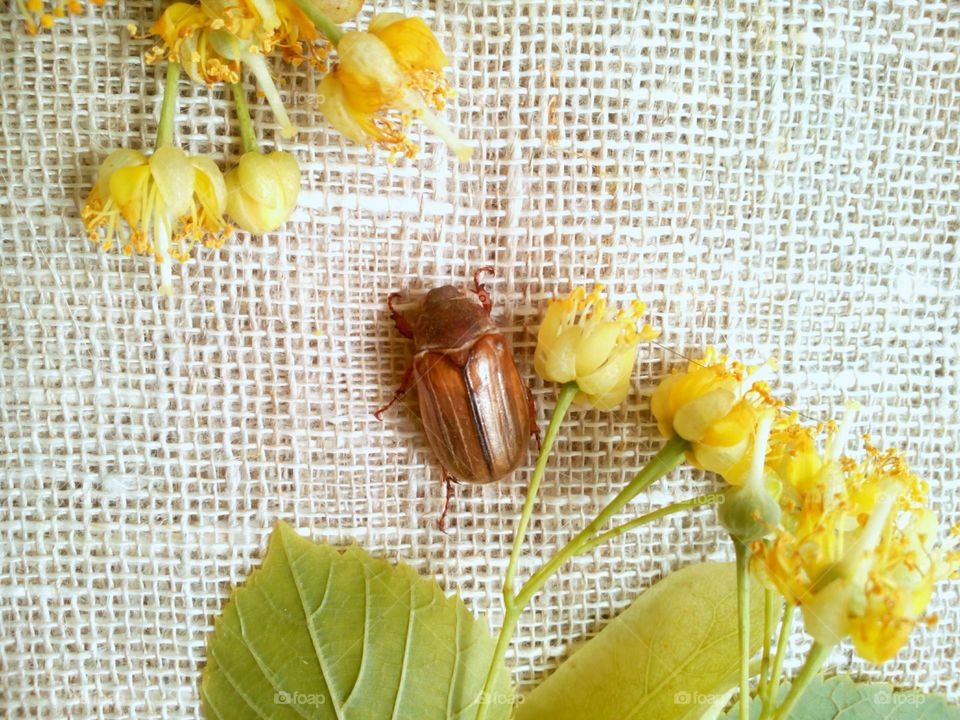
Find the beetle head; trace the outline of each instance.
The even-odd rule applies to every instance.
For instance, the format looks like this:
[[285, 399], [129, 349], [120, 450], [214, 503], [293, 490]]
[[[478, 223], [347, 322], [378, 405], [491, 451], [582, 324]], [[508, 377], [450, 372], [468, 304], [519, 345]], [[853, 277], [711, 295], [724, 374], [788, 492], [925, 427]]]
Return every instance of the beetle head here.
[[416, 349], [455, 349], [467, 344], [494, 328], [492, 321], [478, 300], [472, 295], [454, 286], [449, 285], [431, 289], [424, 298], [414, 327], [414, 338]]

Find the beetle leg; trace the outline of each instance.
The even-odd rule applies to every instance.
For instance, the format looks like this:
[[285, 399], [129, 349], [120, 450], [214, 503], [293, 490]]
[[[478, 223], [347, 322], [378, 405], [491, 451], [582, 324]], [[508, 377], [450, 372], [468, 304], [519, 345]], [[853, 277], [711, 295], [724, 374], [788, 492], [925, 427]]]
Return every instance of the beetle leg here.
[[405, 395], [413, 385], [413, 372], [414, 368], [412, 365], [406, 372], [402, 380], [399, 388], [395, 391], [392, 399], [385, 405], [377, 409], [373, 414], [377, 420], [382, 421], [382, 414]]
[[445, 532], [445, 522], [451, 500], [453, 496], [453, 486], [455, 479], [444, 467], [443, 472], [443, 478], [442, 482], [445, 490], [445, 496], [443, 508], [440, 518], [438, 522], [438, 527], [441, 532]]
[[398, 293], [393, 293], [388, 297], [387, 304], [393, 320], [398, 331], [407, 339], [412, 339], [414, 335], [413, 329], [405, 317], [397, 310], [393, 306], [393, 301], [401, 295]]
[[526, 390], [528, 403], [530, 422], [531, 425], [530, 430], [531, 434], [535, 435], [538, 447], [538, 452], [542, 449], [541, 434], [536, 418], [536, 407], [533, 395], [529, 387]]
[[495, 273], [494, 266], [485, 266], [478, 269], [474, 274], [475, 291], [486, 313], [489, 314], [492, 308], [492, 302], [488, 293], [484, 285], [480, 283], [479, 279], [480, 273]]

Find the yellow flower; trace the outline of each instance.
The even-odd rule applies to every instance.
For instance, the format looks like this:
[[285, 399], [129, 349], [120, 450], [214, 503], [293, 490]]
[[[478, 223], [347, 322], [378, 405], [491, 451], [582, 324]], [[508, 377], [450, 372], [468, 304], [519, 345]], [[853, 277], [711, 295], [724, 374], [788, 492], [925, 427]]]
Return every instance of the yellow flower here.
[[[150, 33], [159, 37], [162, 42], [147, 53], [147, 62], [155, 62], [162, 59], [180, 63], [190, 78], [197, 82], [212, 84], [220, 82], [237, 83], [241, 81], [241, 69], [246, 67], [251, 72], [281, 127], [281, 136], [289, 138], [298, 132], [290, 121], [265, 58], [278, 45], [284, 47], [287, 57], [300, 46], [305, 27], [302, 16], [286, 7], [281, 13], [273, 0], [206, 0], [201, 6], [176, 2], [168, 6], [150, 29]], [[315, 31], [308, 31], [310, 42], [317, 38]]]
[[[847, 423], [838, 430], [834, 425], [816, 477], [805, 471], [794, 476], [793, 495], [783, 493], [783, 523], [771, 543], [753, 543], [755, 567], [789, 600], [802, 608], [806, 630], [820, 643], [832, 646], [849, 636], [861, 657], [878, 664], [894, 656], [920, 621], [936, 582], [954, 573], [959, 560], [952, 544], [937, 542], [937, 516], [925, 506], [926, 488], [909, 469], [903, 456], [891, 450], [882, 453], [868, 444], [866, 461], [859, 463], [841, 456]], [[778, 440], [815, 455], [814, 433], [786, 428]], [[781, 459], [791, 451], [780, 447], [767, 456]], [[800, 461], [807, 470], [818, 464], [809, 457]]]
[[[221, 247], [230, 230], [222, 216], [226, 198], [226, 187], [220, 171], [211, 159], [201, 156], [190, 156], [175, 146], [164, 146], [149, 157], [135, 150], [123, 149], [111, 153], [101, 166], [97, 182], [91, 191], [82, 212], [82, 218], [91, 240], [106, 250], [112, 248], [115, 238], [122, 238], [124, 254], [140, 253], [153, 255], [161, 266], [161, 293], [173, 294], [171, 260], [186, 261], [194, 244], [198, 242], [208, 247]], [[125, 234], [122, 228], [124, 221], [129, 229]]]
[[278, 151], [268, 154], [252, 151], [242, 155], [237, 166], [225, 175], [227, 191], [227, 212], [239, 227], [249, 232], [257, 234], [274, 230], [287, 220], [295, 208], [300, 186], [300, 169], [295, 157], [290, 153]]
[[776, 407], [779, 403], [771, 397], [765, 384], [749, 381], [754, 371], [737, 362], [729, 363], [709, 348], [702, 361], [689, 363], [686, 372], [673, 374], [662, 381], [652, 396], [651, 407], [661, 433], [666, 439], [678, 435], [692, 443], [688, 458], [693, 464], [724, 476], [732, 484], [740, 484], [739, 477], [748, 466], [752, 441], [758, 420], [757, 409], [763, 407]]
[[[83, 3], [79, 0], [52, 0], [52, 2], [45, 0], [15, 0], [17, 8], [22, 16], [27, 32], [32, 35], [37, 33], [40, 28], [47, 29], [52, 27], [57, 19], [63, 18], [68, 14], [80, 14], [83, 10]], [[91, 0], [91, 3], [98, 6], [103, 4], [103, 0]]]
[[552, 300], [539, 330], [535, 356], [535, 371], [546, 380], [559, 383], [576, 382], [580, 390], [578, 398], [600, 409], [612, 409], [627, 396], [639, 341], [656, 338], [659, 333], [648, 325], [637, 330], [637, 322], [645, 310], [645, 305], [638, 300], [634, 301], [631, 312], [609, 313], [601, 285], [588, 294], [578, 287], [568, 298]]
[[453, 95], [444, 76], [448, 60], [435, 36], [422, 19], [389, 13], [374, 16], [366, 32], [348, 32], [338, 42], [339, 67], [325, 77], [318, 86], [319, 108], [333, 127], [353, 141], [367, 146], [377, 145], [389, 151], [392, 157], [398, 154], [414, 157], [417, 148], [405, 133], [412, 117], [418, 117], [445, 142], [461, 161], [468, 160], [472, 153], [432, 111], [443, 109], [447, 99]]

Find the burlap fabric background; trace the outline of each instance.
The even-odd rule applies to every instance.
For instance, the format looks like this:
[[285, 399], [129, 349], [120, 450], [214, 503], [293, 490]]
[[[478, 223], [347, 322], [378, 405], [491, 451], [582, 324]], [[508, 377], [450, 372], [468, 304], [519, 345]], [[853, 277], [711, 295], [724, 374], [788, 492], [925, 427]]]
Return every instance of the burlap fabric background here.
[[[120, 1], [29, 39], [7, 11], [0, 30], [0, 169], [0, 280], [0, 705], [8, 718], [198, 718], [197, 685], [208, 632], [230, 590], [260, 561], [272, 523], [282, 517], [315, 538], [405, 559], [499, 623], [499, 585], [530, 465], [497, 487], [459, 487], [446, 535], [437, 531], [441, 477], [414, 416], [400, 407], [379, 424], [369, 414], [397, 385], [410, 356], [383, 309], [387, 293], [462, 282], [480, 265], [495, 264], [494, 309], [531, 380], [534, 330], [547, 298], [582, 282], [604, 281], [619, 300], [641, 294], [664, 338], [642, 349], [634, 392], [616, 413], [579, 412], [567, 423], [539, 503], [523, 572], [582, 525], [656, 446], [647, 400], [656, 378], [710, 342], [748, 359], [780, 358], [784, 397], [811, 418], [825, 418], [850, 396], [866, 406], [862, 424], [878, 441], [906, 447], [948, 524], [958, 521], [958, 202], [960, 198], [960, 11], [949, 2], [818, 3], [528, 2], [513, 0], [403, 6], [423, 14], [451, 52], [451, 79], [461, 93], [446, 116], [477, 151], [462, 167], [430, 136], [419, 159], [394, 166], [330, 133], [313, 107], [316, 78], [310, 70], [281, 70], [293, 119], [304, 131], [290, 144], [305, 170], [300, 208], [282, 232], [234, 241], [176, 270], [180, 294], [170, 301], [157, 297], [155, 264], [97, 251], [84, 237], [77, 210], [109, 150], [152, 144], [162, 69], [142, 65], [143, 42], [129, 39], [125, 25], [150, 21], [153, 4]], [[513, 656], [517, 682], [528, 688], [653, 581], [682, 564], [731, 555], [709, 510], [659, 523], [570, 564], [524, 617]], [[896, 683], [958, 694], [958, 589], [944, 586], [933, 607], [941, 622], [921, 632], [882, 672]], [[180, 143], [230, 164], [240, 150], [229, 102], [184, 81], [178, 128]], [[634, 503], [636, 513], [712, 486], [711, 480], [685, 470]], [[843, 647], [832, 660], [861, 676], [878, 676]], [[255, 113], [265, 145], [274, 143], [272, 117], [262, 106]], [[555, 390], [533, 380], [543, 422]]]

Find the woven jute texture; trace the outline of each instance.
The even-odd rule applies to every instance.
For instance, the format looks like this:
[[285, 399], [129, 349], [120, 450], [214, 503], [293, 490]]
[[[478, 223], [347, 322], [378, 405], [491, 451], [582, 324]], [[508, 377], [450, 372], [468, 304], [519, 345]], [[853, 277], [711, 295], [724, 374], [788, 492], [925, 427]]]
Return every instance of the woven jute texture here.
[[[7, 9], [0, 30], [0, 237], [0, 709], [9, 718], [196, 718], [206, 638], [228, 594], [262, 558], [269, 530], [282, 518], [313, 538], [404, 559], [498, 625], [500, 581], [534, 455], [511, 479], [489, 487], [458, 486], [446, 535], [437, 529], [442, 479], [412, 408], [397, 407], [378, 423], [370, 412], [389, 397], [410, 361], [410, 349], [384, 311], [387, 294], [399, 290], [412, 299], [437, 284], [466, 284], [475, 269], [492, 263], [494, 312], [532, 385], [543, 424], [557, 390], [533, 377], [535, 326], [548, 298], [579, 283], [604, 282], [617, 301], [642, 296], [663, 338], [641, 348], [634, 391], [615, 412], [576, 411], [566, 423], [537, 507], [521, 577], [582, 526], [658, 446], [648, 400], [656, 379], [710, 344], [745, 360], [779, 359], [782, 397], [811, 420], [829, 418], [850, 397], [865, 406], [857, 430], [906, 450], [948, 525], [958, 521], [960, 405], [958, 375], [960, 148], [960, 9], [948, 2], [744, 2], [443, 0], [400, 8], [423, 15], [449, 51], [457, 96], [445, 116], [477, 152], [462, 166], [430, 135], [417, 159], [393, 164], [333, 134], [315, 109], [315, 71], [276, 66], [299, 137], [282, 146], [296, 153], [304, 171], [300, 208], [283, 230], [256, 239], [244, 234], [174, 270], [179, 295], [161, 299], [155, 263], [98, 250], [84, 236], [78, 213], [99, 163], [112, 148], [151, 148], [164, 70], [141, 61], [147, 42], [128, 37], [127, 22], [147, 25], [158, 9], [148, 2], [108, 3], [30, 39]], [[522, 691], [528, 689], [653, 582], [686, 563], [732, 557], [711, 509], [650, 525], [566, 566], [524, 616], [510, 660]], [[960, 696], [958, 586], [946, 584], [931, 605], [940, 623], [917, 631], [906, 648], [879, 671], [840, 647], [830, 663], [859, 675]], [[230, 166], [240, 152], [237, 129], [225, 94], [183, 81], [176, 129], [180, 145]], [[684, 469], [633, 502], [632, 515], [715, 486], [715, 480]], [[261, 102], [253, 111], [265, 147], [277, 140], [272, 116]]]

